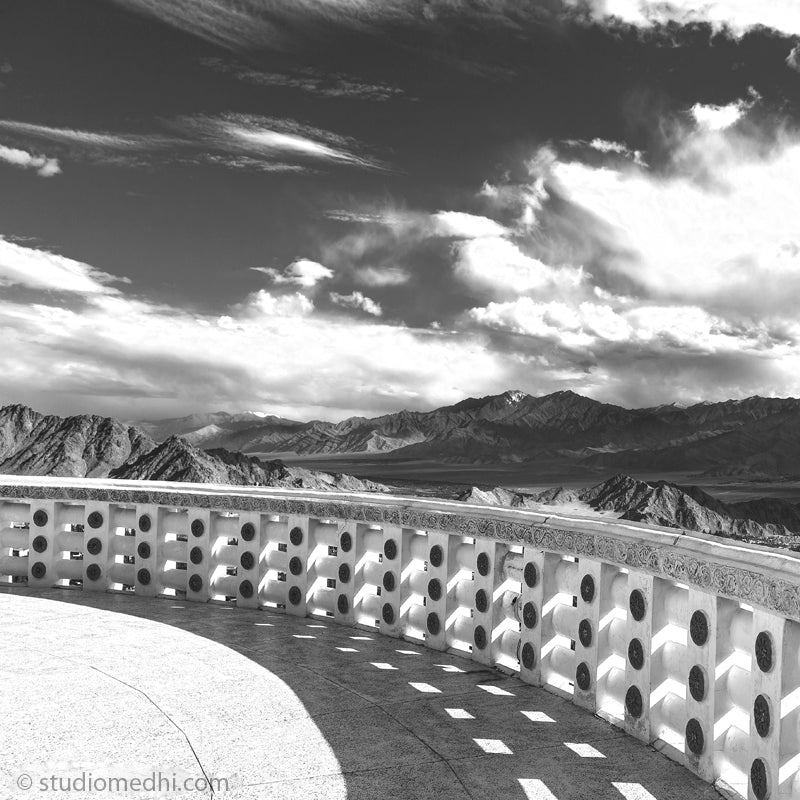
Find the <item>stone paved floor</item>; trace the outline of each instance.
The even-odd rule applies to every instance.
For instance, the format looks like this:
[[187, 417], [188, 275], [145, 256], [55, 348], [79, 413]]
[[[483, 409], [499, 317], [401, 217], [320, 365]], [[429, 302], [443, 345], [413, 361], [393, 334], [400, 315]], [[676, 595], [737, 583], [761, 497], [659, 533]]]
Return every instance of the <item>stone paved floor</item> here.
[[[0, 797], [97, 798], [211, 798], [195, 781], [208, 778], [228, 781], [213, 794], [221, 800], [345, 798], [356, 800], [475, 799], [586, 800], [710, 800], [720, 795], [676, 764], [564, 700], [465, 659], [329, 623], [261, 611], [60, 590], [32, 593], [6, 588], [0, 594]], [[104, 778], [139, 778], [144, 783], [133, 790], [96, 788]], [[162, 792], [150, 787], [159, 778]], [[26, 775], [34, 785], [26, 791]]]

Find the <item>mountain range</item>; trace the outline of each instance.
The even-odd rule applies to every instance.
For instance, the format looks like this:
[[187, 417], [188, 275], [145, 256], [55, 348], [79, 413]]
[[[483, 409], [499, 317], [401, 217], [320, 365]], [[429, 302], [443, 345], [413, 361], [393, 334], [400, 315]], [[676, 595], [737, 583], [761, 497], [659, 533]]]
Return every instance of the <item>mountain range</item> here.
[[66, 477], [114, 478], [289, 487], [315, 489], [337, 489], [355, 491], [386, 491], [386, 486], [347, 475], [333, 474], [286, 466], [280, 460], [266, 461], [221, 449], [205, 451], [178, 437], [171, 436], [159, 444], [143, 431], [110, 418], [88, 415], [81, 415], [64, 418], [41, 414], [23, 405], [11, 405], [0, 408], [0, 474], [47, 475]]
[[714, 403], [701, 403], [684, 408], [674, 404], [634, 410], [604, 403], [567, 391], [536, 397], [516, 390], [497, 395], [470, 399], [427, 412], [403, 411], [374, 418], [352, 417], [337, 423], [320, 421], [300, 422], [269, 415], [216, 413], [139, 423], [135, 426], [159, 442], [175, 434], [202, 448], [219, 448], [268, 455], [369, 455], [374, 459], [430, 460], [460, 464], [523, 463], [548, 467], [552, 473], [560, 470], [665, 472], [688, 471], [737, 476], [780, 476], [800, 474], [800, 400], [757, 397]]
[[[565, 391], [538, 399], [515, 391], [496, 396], [470, 400], [430, 412], [403, 412], [374, 419], [353, 418], [337, 424], [319, 422], [305, 423], [253, 414], [209, 414], [134, 426], [94, 414], [62, 417], [43, 415], [21, 404], [0, 407], [0, 474], [102, 477], [357, 491], [391, 491], [388, 486], [365, 479], [290, 466], [278, 459], [268, 460], [218, 446], [220, 441], [262, 447], [266, 441], [291, 452], [371, 452], [390, 456], [412, 452], [444, 460], [542, 460], [607, 469], [606, 464], [635, 462], [650, 469], [659, 464], [717, 472], [794, 470], [799, 467], [800, 401], [757, 398], [681, 408], [673, 406], [636, 410], [607, 405]], [[597, 514], [789, 547], [800, 539], [800, 506], [776, 498], [726, 504], [695, 486], [681, 486], [664, 480], [649, 482], [618, 474], [587, 489], [556, 488], [533, 494], [498, 488], [472, 488], [459, 498], [468, 502], [523, 507], [549, 506], [572, 512]], [[430, 488], [421, 485], [402, 490], [430, 494]]]
[[513, 492], [502, 488], [485, 490], [475, 487], [463, 494], [459, 499], [467, 503], [539, 509], [543, 506], [553, 507], [554, 512], [592, 514], [655, 525], [695, 531], [780, 547], [800, 548], [800, 505], [772, 498], [767, 498], [735, 503], [724, 503], [695, 486], [682, 486], [666, 481], [645, 482], [623, 474], [618, 474], [597, 485], [582, 489], [555, 488], [536, 493]]

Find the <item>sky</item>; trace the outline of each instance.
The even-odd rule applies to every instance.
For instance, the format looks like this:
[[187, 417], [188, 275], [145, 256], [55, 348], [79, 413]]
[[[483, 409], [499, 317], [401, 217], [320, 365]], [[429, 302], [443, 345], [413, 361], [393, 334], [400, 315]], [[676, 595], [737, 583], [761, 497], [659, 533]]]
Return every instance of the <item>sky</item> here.
[[22, 402], [49, 413], [96, 413], [143, 420], [212, 410], [269, 412], [301, 420], [434, 407], [515, 388], [537, 395], [566, 389], [628, 407], [800, 393], [800, 2], [790, 0], [188, 0], [0, 0], [0, 404]]

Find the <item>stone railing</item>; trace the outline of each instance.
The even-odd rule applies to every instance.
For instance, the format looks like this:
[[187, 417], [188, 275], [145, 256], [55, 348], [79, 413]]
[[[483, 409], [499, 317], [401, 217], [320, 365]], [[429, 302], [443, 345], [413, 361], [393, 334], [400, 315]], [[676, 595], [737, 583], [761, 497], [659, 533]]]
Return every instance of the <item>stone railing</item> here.
[[389, 496], [181, 484], [0, 477], [0, 582], [38, 588], [58, 586], [229, 603], [248, 608], [266, 607], [299, 616], [312, 615], [414, 641], [438, 650], [452, 649], [480, 663], [515, 673], [524, 681], [554, 691], [660, 749], [709, 782], [748, 798], [800, 798], [800, 560], [793, 554], [670, 529], [525, 511]]

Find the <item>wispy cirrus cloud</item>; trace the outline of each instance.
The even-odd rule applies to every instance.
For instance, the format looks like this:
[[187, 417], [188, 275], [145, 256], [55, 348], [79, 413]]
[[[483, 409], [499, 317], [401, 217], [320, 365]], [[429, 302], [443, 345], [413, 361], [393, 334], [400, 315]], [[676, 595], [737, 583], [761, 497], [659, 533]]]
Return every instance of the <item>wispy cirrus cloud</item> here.
[[220, 150], [273, 160], [298, 160], [313, 163], [341, 164], [373, 170], [386, 170], [389, 166], [363, 152], [367, 149], [356, 140], [292, 120], [241, 114], [228, 114], [219, 116], [194, 116], [181, 118], [173, 123], [181, 130], [189, 134], [193, 140], [213, 145]]
[[38, 175], [42, 177], [51, 177], [60, 173], [61, 169], [57, 159], [31, 153], [27, 151], [15, 148], [10, 148], [0, 144], [0, 161], [25, 169], [30, 169], [35, 170]]
[[238, 80], [258, 86], [282, 87], [299, 90], [319, 96], [333, 98], [348, 98], [381, 102], [404, 95], [403, 89], [384, 83], [363, 80], [351, 75], [341, 73], [321, 72], [309, 67], [289, 72], [266, 72], [219, 58], [209, 57], [201, 60], [204, 65], [220, 73], [232, 75]]
[[423, 5], [416, 0], [399, 0], [395, 2], [375, 2], [371, 0], [111, 0], [133, 11], [153, 16], [165, 23], [232, 50], [268, 48], [287, 50], [309, 35], [323, 37], [334, 27], [370, 33], [388, 26], [402, 25], [409, 29], [437, 29], [445, 35], [449, 23], [459, 19], [486, 27], [489, 23], [500, 29], [513, 29], [518, 36], [528, 26], [540, 24], [543, 20], [580, 19], [612, 25], [621, 24], [651, 30], [671, 24], [686, 25], [703, 23], [737, 38], [756, 28], [768, 28], [786, 36], [800, 35], [800, 7], [795, 0], [772, 0], [768, 3], [758, 3], [751, 0], [573, 0], [557, 0], [551, 4], [521, 0], [427, 0]]
[[237, 114], [187, 116], [162, 121], [171, 133], [118, 133], [49, 126], [13, 120], [0, 120], [0, 129], [20, 142], [47, 141], [52, 147], [60, 147], [62, 157], [120, 166], [135, 166], [166, 163], [193, 165], [208, 164], [237, 169], [250, 169], [262, 171], [301, 171], [339, 165], [371, 170], [388, 170], [389, 166], [367, 153], [367, 147], [356, 140], [290, 119]]

